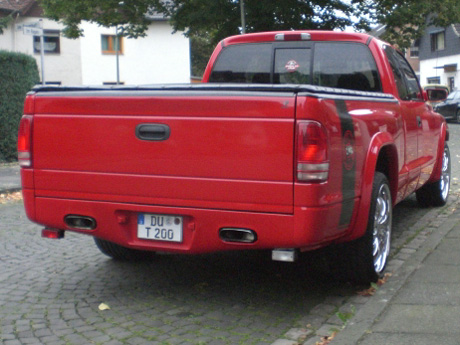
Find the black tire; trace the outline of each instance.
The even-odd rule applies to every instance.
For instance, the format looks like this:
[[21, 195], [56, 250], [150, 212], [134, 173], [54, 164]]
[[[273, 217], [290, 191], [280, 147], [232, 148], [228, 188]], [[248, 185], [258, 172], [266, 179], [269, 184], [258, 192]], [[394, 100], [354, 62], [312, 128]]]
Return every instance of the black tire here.
[[338, 280], [350, 282], [354, 284], [365, 285], [375, 282], [383, 276], [390, 250], [391, 236], [392, 210], [392, 201], [389, 183], [385, 175], [376, 171], [374, 178], [368, 222], [367, 228], [364, 236], [351, 242], [345, 243], [335, 246], [329, 250], [329, 257], [336, 262], [329, 261], [330, 267]]
[[442, 169], [441, 176], [440, 180], [433, 183], [428, 184], [416, 191], [416, 198], [420, 206], [425, 207], [435, 206], [436, 207], [440, 206], [444, 206], [447, 202], [449, 194], [450, 183], [451, 177], [451, 168], [450, 151], [446, 142], [442, 159]]
[[456, 112], [455, 122], [460, 124], [460, 110], [459, 108]]
[[153, 258], [155, 254], [154, 252], [145, 251], [130, 249], [108, 241], [97, 238], [93, 238], [97, 246], [102, 253], [116, 260], [125, 261], [132, 261], [147, 260]]

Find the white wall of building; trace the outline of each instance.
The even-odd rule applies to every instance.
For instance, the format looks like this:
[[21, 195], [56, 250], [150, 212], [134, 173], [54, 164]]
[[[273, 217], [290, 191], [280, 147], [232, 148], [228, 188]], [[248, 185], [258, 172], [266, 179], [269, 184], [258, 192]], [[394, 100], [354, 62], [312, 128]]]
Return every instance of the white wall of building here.
[[[423, 60], [420, 61], [420, 83], [424, 85], [428, 84], [428, 78], [436, 77], [440, 77], [440, 84], [449, 86], [449, 78], [455, 78], [455, 86], [457, 89], [460, 85], [460, 75], [459, 71], [449, 72], [445, 72], [443, 66], [457, 64], [457, 68], [460, 69], [460, 56], [456, 55], [457, 56], [442, 57], [442, 58]], [[442, 68], [435, 68], [440, 67]]]
[[[123, 37], [123, 53], [119, 57], [119, 65], [120, 81], [126, 85], [139, 84], [172, 83], [190, 83], [190, 51], [189, 40], [180, 33], [172, 34], [172, 29], [167, 21], [153, 21], [144, 38], [130, 39]], [[106, 82], [115, 82], [117, 75], [115, 54], [103, 54], [101, 44], [101, 34], [115, 35], [115, 28], [105, 28], [89, 23], [85, 23], [81, 26], [84, 31], [85, 38], [81, 40], [81, 48], [83, 84], [88, 85], [100, 85]]]
[[[60, 53], [56, 54], [52, 53], [44, 55], [44, 61], [45, 81], [60, 82], [64, 85], [78, 85], [82, 83], [81, 71], [80, 48], [80, 39], [72, 40], [60, 36]], [[0, 37], [0, 49], [28, 54], [35, 58], [41, 75], [41, 61], [40, 54], [34, 52], [33, 45], [33, 36], [24, 34], [22, 29], [23, 25], [30, 25], [38, 22], [40, 18], [26, 17], [20, 17], [11, 23]], [[62, 30], [62, 25], [54, 21], [43, 19], [42, 26], [45, 30]]]
[[[120, 76], [120, 81], [126, 85], [139, 84], [174, 83], [190, 83], [190, 51], [189, 40], [180, 33], [172, 34], [172, 29], [167, 21], [154, 21], [149, 27], [146, 37], [135, 39], [123, 38], [123, 54], [119, 56]], [[116, 82], [116, 56], [112, 54], [103, 54], [101, 44], [101, 34], [115, 34], [115, 28], [106, 28], [86, 22], [80, 26], [84, 31], [84, 38], [70, 39], [60, 36], [60, 54], [48, 53], [44, 57], [45, 82], [59, 82], [63, 85], [101, 85], [105, 82]], [[18, 17], [0, 36], [0, 49], [28, 54], [34, 57], [41, 73], [40, 54], [33, 51], [33, 36], [23, 34], [22, 26], [38, 22], [39, 18], [25, 17]], [[62, 30], [62, 24], [44, 18], [42, 26], [46, 30]]]

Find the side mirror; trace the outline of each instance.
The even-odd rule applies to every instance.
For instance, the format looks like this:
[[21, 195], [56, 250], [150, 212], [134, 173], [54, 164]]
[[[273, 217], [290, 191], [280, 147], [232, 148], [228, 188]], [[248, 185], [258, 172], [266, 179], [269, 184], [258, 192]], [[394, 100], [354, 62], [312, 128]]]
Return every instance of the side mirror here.
[[448, 91], [444, 89], [428, 89], [430, 90], [426, 90], [428, 100], [431, 101], [442, 101], [446, 99], [448, 95]]

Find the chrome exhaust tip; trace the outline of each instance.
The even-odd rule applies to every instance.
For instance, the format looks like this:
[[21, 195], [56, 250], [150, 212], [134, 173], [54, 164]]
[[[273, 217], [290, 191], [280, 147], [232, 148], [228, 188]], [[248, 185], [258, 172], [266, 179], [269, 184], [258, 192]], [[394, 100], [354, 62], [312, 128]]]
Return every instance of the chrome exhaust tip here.
[[253, 243], [257, 241], [257, 235], [255, 231], [247, 229], [233, 228], [222, 228], [219, 232], [219, 236], [221, 240], [225, 242], [240, 243]]
[[91, 217], [79, 215], [69, 215], [65, 216], [64, 221], [67, 226], [72, 229], [87, 230], [92, 230], [96, 228], [97, 224], [95, 219]]

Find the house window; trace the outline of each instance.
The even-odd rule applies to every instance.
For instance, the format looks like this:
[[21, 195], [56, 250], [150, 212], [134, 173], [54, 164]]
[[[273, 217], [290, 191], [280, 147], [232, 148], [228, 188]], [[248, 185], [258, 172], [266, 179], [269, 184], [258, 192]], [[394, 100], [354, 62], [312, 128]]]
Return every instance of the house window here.
[[[44, 30], [44, 54], [60, 54], [60, 31], [56, 30]], [[34, 53], [40, 53], [41, 49], [40, 36], [33, 36], [33, 45]]]
[[437, 51], [444, 50], [445, 48], [445, 31], [440, 32], [434, 33], [430, 35], [431, 39], [431, 51]]
[[430, 84], [438, 84], [442, 83], [440, 82], [440, 78], [439, 76], [437, 77], [428, 77], [427, 79], [427, 83]]
[[411, 58], [415, 58], [419, 57], [419, 51], [420, 39], [416, 39], [412, 44], [410, 48], [410, 56]]
[[101, 49], [103, 54], [114, 54], [118, 51], [121, 55], [123, 52], [123, 37], [119, 36], [118, 38], [119, 46], [117, 50], [117, 36], [115, 35], [101, 35]]

